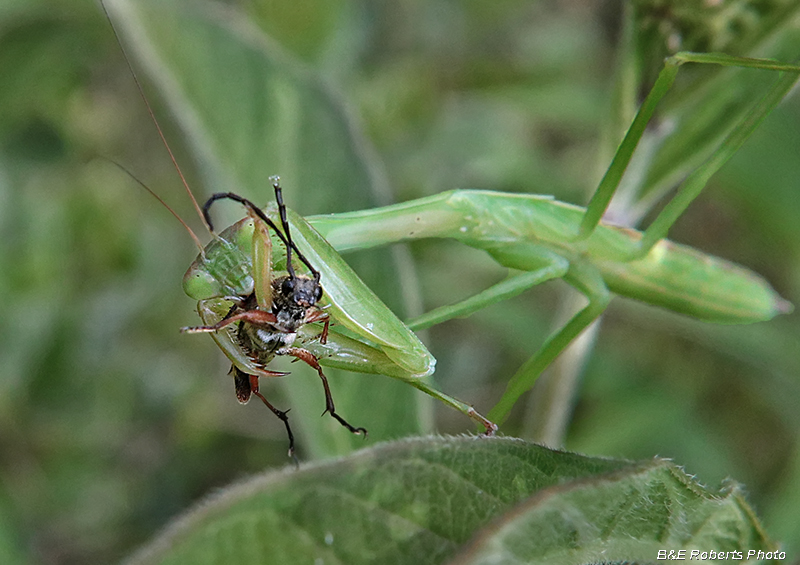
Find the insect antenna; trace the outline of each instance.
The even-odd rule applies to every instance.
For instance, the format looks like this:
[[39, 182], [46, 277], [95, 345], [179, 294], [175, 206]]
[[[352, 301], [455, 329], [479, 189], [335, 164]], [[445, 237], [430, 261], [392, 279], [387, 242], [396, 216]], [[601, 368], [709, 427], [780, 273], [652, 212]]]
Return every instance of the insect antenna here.
[[282, 196], [282, 189], [279, 184], [279, 177], [274, 176], [269, 178], [272, 181], [279, 212], [281, 223], [289, 243], [287, 246], [287, 270], [292, 278], [296, 278], [291, 259], [291, 254], [290, 249], [294, 248], [299, 258], [308, 268], [313, 275], [316, 282], [319, 282], [320, 276], [319, 272], [315, 269], [309, 263], [296, 247], [291, 238], [290, 227], [287, 219], [286, 208]]
[[210, 208], [215, 201], [225, 199], [230, 199], [243, 205], [252, 213], [257, 216], [262, 221], [266, 223], [272, 229], [285, 245], [289, 245], [288, 241], [284, 235], [271, 219], [259, 208], [251, 201], [234, 193], [229, 192], [225, 193], [215, 193], [205, 202], [202, 208], [202, 213], [205, 221], [212, 233], [214, 230], [210, 214]]
[[141, 180], [137, 177], [128, 169], [116, 161], [107, 157], [102, 157], [105, 159], [115, 165], [141, 186], [173, 215], [187, 231], [200, 251], [201, 255], [204, 254], [204, 248], [201, 242], [194, 232], [175, 210], [166, 203], [160, 196]]
[[[213, 194], [204, 204], [201, 212], [205, 222], [212, 234], [214, 230], [210, 214], [210, 209], [215, 200], [230, 199], [243, 205], [253, 214], [270, 227], [284, 244], [287, 250], [287, 270], [292, 278], [297, 278], [291, 261], [292, 250], [308, 268], [317, 282], [321, 276], [318, 271], [314, 269], [290, 237], [289, 225], [286, 216], [286, 209], [283, 203], [281, 189], [276, 180], [273, 185], [276, 190], [276, 198], [278, 202], [284, 232], [280, 229], [276, 225], [264, 212], [251, 201], [237, 194], [229, 192]], [[278, 177], [270, 177], [275, 179]]]
[[[100, 4], [122, 53], [123, 57], [135, 83], [138, 91], [145, 105], [149, 115], [170, 158], [180, 178], [182, 183], [192, 202], [195, 209], [200, 217], [204, 219], [199, 205], [179, 165], [163, 132], [135, 71], [115, 25], [103, 0], [100, 0]], [[131, 176], [136, 180], [156, 197], [160, 201], [166, 206], [161, 198], [156, 195], [147, 187], [132, 175]], [[183, 221], [178, 218], [185, 227], [186, 225]], [[206, 225], [206, 227], [210, 230], [210, 226]], [[178, 216], [173, 212], [176, 217]]]

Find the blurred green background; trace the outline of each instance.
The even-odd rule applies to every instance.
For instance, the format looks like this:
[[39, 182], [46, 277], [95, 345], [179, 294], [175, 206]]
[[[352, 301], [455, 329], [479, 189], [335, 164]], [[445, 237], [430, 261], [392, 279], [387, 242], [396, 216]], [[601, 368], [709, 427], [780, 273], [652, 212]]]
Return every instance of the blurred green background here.
[[[0, 508], [0, 563], [106, 563], [122, 558], [203, 495], [244, 475], [287, 464], [284, 427], [262, 407], [237, 405], [223, 357], [209, 339], [179, 335], [178, 327], [197, 323], [193, 303], [180, 291], [181, 276], [197, 251], [176, 221], [104, 157], [119, 161], [198, 225], [98, 4], [79, 0], [3, 0], [0, 4]], [[385, 169], [393, 200], [402, 201], [457, 187], [553, 194], [560, 200], [584, 204], [610, 158], [600, 136], [609, 121], [622, 7], [618, 2], [432, 1], [232, 1], [226, 2], [338, 91], [377, 152], [371, 166]], [[751, 500], [773, 536], [800, 551], [800, 381], [800, 314], [752, 326], [711, 326], [618, 298], [607, 312], [586, 365], [565, 447], [584, 453], [631, 458], [672, 457], [706, 483], [717, 484], [729, 476], [748, 485]], [[674, 227], [671, 238], [754, 269], [797, 305], [800, 300], [800, 100], [795, 95], [774, 112]], [[439, 362], [436, 377], [439, 387], [486, 412], [499, 397], [508, 378], [541, 343], [569, 290], [557, 281], [470, 317], [431, 329], [425, 338]], [[446, 241], [411, 245], [426, 309], [467, 296], [502, 278], [503, 272], [479, 252]], [[180, 128], [143, 71], [145, 85], [168, 139], [200, 198], [220, 188], [205, 185]], [[651, 43], [693, 39], [676, 33], [679, 8], [658, 2], [641, 24], [652, 27]], [[459, 434], [473, 429], [464, 416], [435, 405], [435, 431]], [[289, 194], [290, 203], [304, 214], [353, 209], [345, 199], [327, 194], [340, 208], [319, 210], [312, 192], [300, 199]], [[528, 435], [530, 412], [522, 405], [502, 431], [510, 435]], [[370, 398], [371, 377], [357, 377], [364, 394], [341, 402], [392, 404], [393, 398]], [[392, 439], [366, 421], [348, 419], [371, 430], [369, 442]], [[282, 391], [263, 387], [281, 408], [292, 405]], [[390, 303], [399, 303], [393, 288], [374, 289]], [[321, 453], [300, 442], [299, 456], [307, 460]], [[770, 16], [744, 6], [747, 22]], [[658, 69], [662, 46], [646, 53]], [[314, 380], [294, 365], [292, 378]], [[297, 411], [292, 422], [304, 432]], [[700, 42], [698, 50], [721, 47]]]

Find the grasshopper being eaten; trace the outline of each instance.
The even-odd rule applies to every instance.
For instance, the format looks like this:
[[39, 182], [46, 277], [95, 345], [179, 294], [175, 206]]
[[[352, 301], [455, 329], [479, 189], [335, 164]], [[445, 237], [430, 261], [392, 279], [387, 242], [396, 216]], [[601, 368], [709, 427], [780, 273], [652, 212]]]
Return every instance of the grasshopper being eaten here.
[[[298, 330], [306, 324], [324, 321], [324, 327], [318, 338], [321, 345], [327, 344], [330, 316], [317, 306], [323, 294], [319, 273], [294, 245], [278, 178], [274, 177], [273, 185], [283, 233], [253, 202], [232, 193], [216, 193], [203, 205], [203, 214], [209, 229], [213, 231], [209, 210], [214, 202], [221, 199], [231, 199], [244, 205], [253, 224], [252, 247], [254, 271], [251, 276], [236, 269], [217, 269], [209, 259], [212, 252], [207, 248], [185, 275], [189, 285], [200, 279], [207, 281], [217, 275], [225, 287], [238, 294], [199, 300], [198, 309], [203, 320], [212, 319], [215, 305], [222, 301], [231, 303], [231, 307], [222, 319], [212, 325], [182, 328], [183, 333], [218, 333], [221, 329], [226, 331], [215, 339], [218, 343], [224, 339], [238, 354], [231, 356], [236, 396], [240, 403], [246, 404], [252, 395], [256, 395], [285, 425], [289, 439], [289, 453], [294, 452], [294, 439], [286, 412], [275, 408], [259, 390], [259, 376], [284, 376], [288, 373], [268, 370], [267, 365], [275, 356], [291, 356], [306, 363], [317, 371], [324, 387], [326, 404], [326, 411], [352, 433], [366, 435], [367, 429], [353, 426], [336, 413], [329, 385], [316, 356], [310, 350], [294, 346]], [[272, 241], [267, 226], [283, 243], [286, 250], [286, 275], [272, 277]], [[293, 250], [312, 275], [296, 274], [292, 260]], [[236, 231], [226, 230], [226, 236], [236, 239]], [[217, 242], [229, 243], [219, 236]], [[241, 363], [242, 356], [251, 362]], [[245, 274], [244, 281], [236, 275]]]

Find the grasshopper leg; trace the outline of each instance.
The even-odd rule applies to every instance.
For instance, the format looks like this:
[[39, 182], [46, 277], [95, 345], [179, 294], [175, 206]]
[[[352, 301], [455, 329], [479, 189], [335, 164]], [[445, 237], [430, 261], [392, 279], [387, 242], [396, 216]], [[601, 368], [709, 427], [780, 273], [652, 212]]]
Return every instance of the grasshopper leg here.
[[310, 312], [306, 317], [305, 323], [324, 322], [324, 326], [322, 331], [319, 336], [319, 342], [324, 345], [327, 343], [327, 338], [329, 333], [330, 319], [329, 314], [319, 309]]
[[209, 326], [201, 326], [185, 327], [181, 328], [181, 333], [209, 333], [217, 331], [235, 322], [241, 321], [256, 325], [260, 325], [273, 324], [277, 322], [276, 316], [270, 312], [265, 312], [257, 309], [243, 312], [225, 318], [213, 325]]
[[259, 391], [259, 387], [258, 376], [245, 373], [233, 365], [231, 370], [233, 374], [235, 385], [237, 398], [240, 403], [246, 403], [249, 399], [251, 394], [256, 396], [284, 423], [289, 440], [289, 445], [288, 454], [297, 463], [294, 451], [294, 437], [289, 422], [287, 413], [290, 410], [282, 411], [273, 406]]
[[352, 433], [359, 435], [362, 434], [366, 437], [368, 433], [366, 429], [362, 427], [354, 427], [336, 413], [334, 404], [327, 378], [324, 374], [316, 356], [309, 351], [305, 349], [294, 347], [290, 347], [278, 353], [280, 355], [290, 355], [306, 363], [317, 371], [319, 376], [322, 381], [324, 389], [326, 402], [326, 408], [323, 414], [328, 413]]

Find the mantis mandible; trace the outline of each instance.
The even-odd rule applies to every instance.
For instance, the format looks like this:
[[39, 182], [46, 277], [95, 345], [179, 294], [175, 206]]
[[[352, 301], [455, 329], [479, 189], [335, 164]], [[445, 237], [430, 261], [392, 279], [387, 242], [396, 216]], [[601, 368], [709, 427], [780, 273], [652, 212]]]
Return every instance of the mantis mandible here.
[[[293, 231], [302, 232], [312, 225], [339, 251], [425, 237], [449, 237], [486, 251], [502, 265], [521, 272], [462, 303], [439, 309], [409, 323], [412, 328], [423, 328], [456, 316], [462, 316], [550, 279], [561, 278], [588, 297], [590, 304], [547, 340], [541, 349], [513, 376], [501, 401], [489, 414], [492, 419], [502, 422], [519, 396], [531, 387], [546, 366], [605, 309], [614, 292], [710, 321], [741, 324], [769, 318], [790, 308], [759, 276], [729, 263], [665, 241], [668, 230], [714, 174], [786, 94], [797, 79], [800, 68], [768, 60], [738, 58], [720, 54], [678, 53], [667, 60], [665, 67], [637, 115], [586, 210], [539, 196], [502, 194], [483, 191], [456, 191], [385, 208], [308, 219], [290, 218]], [[696, 63], [768, 69], [784, 72], [769, 92], [731, 132], [706, 161], [691, 174], [655, 221], [642, 233], [602, 224], [602, 217], [659, 102], [671, 86], [681, 64]], [[368, 362], [382, 371], [421, 388], [417, 373], [400, 370], [423, 350], [411, 352], [380, 344], [380, 331], [370, 339]], [[323, 285], [349, 280], [343, 273], [309, 260], [322, 274]], [[319, 352], [322, 365], [344, 364], [345, 354]], [[473, 409], [451, 398], [453, 406], [474, 417]], [[324, 244], [315, 238], [308, 249], [298, 242], [305, 255]], [[243, 269], [253, 272], [258, 266], [244, 256]], [[367, 339], [366, 324], [361, 324], [359, 337]], [[349, 305], [344, 304], [340, 314], [346, 318]], [[331, 258], [335, 255], [326, 247], [323, 254]], [[376, 361], [383, 354], [390, 361]], [[422, 389], [435, 396], [439, 391]]]

